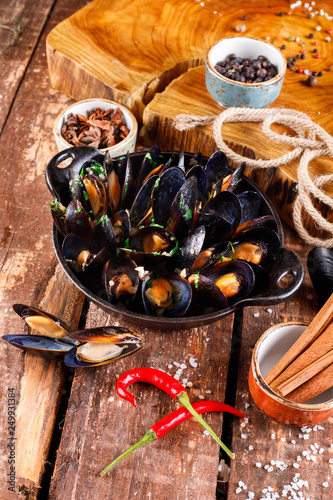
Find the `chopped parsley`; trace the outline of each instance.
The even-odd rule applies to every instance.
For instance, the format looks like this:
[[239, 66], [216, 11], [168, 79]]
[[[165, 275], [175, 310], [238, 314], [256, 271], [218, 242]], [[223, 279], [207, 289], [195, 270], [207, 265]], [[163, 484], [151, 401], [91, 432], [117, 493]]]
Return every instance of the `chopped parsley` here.
[[124, 243], [126, 248], [129, 248], [129, 239], [127, 238]]
[[184, 219], [187, 220], [191, 220], [192, 218], [192, 212], [189, 207], [186, 207], [185, 212]]
[[148, 152], [145, 156], [150, 162], [153, 166], [157, 166], [158, 164], [157, 162], [153, 160], [150, 153]]
[[79, 213], [82, 212], [82, 207], [80, 207], [76, 209], [75, 212], [75, 213]]
[[84, 225], [83, 221], [79, 220], [77, 220], [76, 223], [78, 225], [81, 227], [85, 226]]
[[83, 193], [85, 200], [89, 200], [89, 196], [87, 192], [88, 191], [83, 191]]
[[184, 197], [182, 193], [180, 197], [179, 208], [183, 208], [185, 204], [184, 199]]
[[198, 271], [195, 273], [194, 280], [195, 289], [198, 289], [199, 287], [199, 271]]

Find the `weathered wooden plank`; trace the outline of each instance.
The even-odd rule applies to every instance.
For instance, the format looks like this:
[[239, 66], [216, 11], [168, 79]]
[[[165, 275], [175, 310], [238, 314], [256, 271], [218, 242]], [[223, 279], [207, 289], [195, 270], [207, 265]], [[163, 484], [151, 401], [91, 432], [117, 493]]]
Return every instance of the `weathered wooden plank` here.
[[[250, 490], [256, 495], [252, 498], [268, 498], [263, 490], [270, 487], [271, 496], [276, 493], [283, 497], [282, 493], [289, 486], [295, 493], [298, 481], [308, 481], [308, 487], [301, 482], [298, 485], [303, 497], [327, 500], [331, 498], [331, 492], [323, 484], [330, 481], [331, 471], [329, 460], [332, 456], [331, 444], [333, 440], [331, 425], [331, 419], [307, 432], [299, 428], [280, 424], [269, 417], [257, 407], [252, 398], [248, 386], [248, 376], [252, 351], [256, 342], [262, 333], [272, 325], [280, 322], [293, 321], [310, 322], [319, 309], [308, 274], [306, 273], [305, 282], [295, 296], [286, 303], [270, 307], [244, 309], [242, 331], [242, 346], [240, 356], [236, 400], [236, 404], [247, 415], [248, 421], [243, 427], [234, 427], [233, 446], [239, 458], [231, 464], [228, 500], [249, 498]], [[286, 246], [295, 247], [305, 264], [310, 247], [296, 244], [295, 235], [285, 227]], [[246, 490], [239, 480], [247, 486]], [[303, 452], [308, 454], [308, 460]], [[259, 314], [258, 318], [253, 316]]]
[[[12, 304], [20, 302], [37, 306], [62, 318], [75, 328], [79, 318], [84, 297], [68, 281], [57, 262], [53, 249], [51, 235], [52, 222], [47, 203], [51, 198], [45, 185], [44, 174], [46, 164], [57, 151], [51, 133], [52, 120], [69, 100], [50, 90], [46, 68], [45, 51], [45, 37], [39, 38], [52, 3], [29, 2], [7, 6], [7, 21], [16, 17], [24, 20], [24, 31], [18, 45], [7, 50], [13, 60], [1, 58], [2, 72], [3, 112], [1, 116], [1, 127], [8, 117], [0, 139], [0, 147], [2, 180], [0, 189], [4, 207], [0, 212], [0, 303], [1, 319], [0, 334], [27, 332], [23, 321], [12, 311]], [[32, 354], [26, 354], [1, 341], [0, 350], [3, 369], [0, 400], [3, 411], [1, 422], [1, 473], [0, 498], [36, 498], [40, 487], [66, 371], [61, 362], [46, 360]], [[15, 433], [12, 437], [8, 428], [7, 409], [8, 388], [15, 388], [16, 422]], [[8, 442], [15, 436], [15, 469], [14, 492], [8, 490], [7, 475], [10, 471]], [[29, 59], [38, 40], [40, 42], [32, 60]], [[31, 42], [32, 48], [26, 47]], [[55, 22], [61, 21], [59, 16]]]
[[[159, 441], [143, 447], [121, 462], [103, 478], [98, 475], [104, 467], [126, 449], [142, 438], [146, 431], [160, 418], [175, 409], [177, 405], [172, 398], [149, 384], [136, 384], [130, 389], [137, 398], [138, 404], [135, 409], [127, 402], [120, 399], [115, 392], [115, 384], [119, 375], [129, 369], [140, 366], [150, 366], [164, 370], [173, 375], [179, 374], [180, 380], [192, 382], [193, 387], [187, 391], [192, 402], [202, 398], [223, 401], [228, 367], [232, 325], [232, 315], [217, 323], [188, 331], [162, 332], [147, 329], [141, 330], [145, 338], [145, 347], [134, 355], [107, 366], [76, 371], [55, 469], [51, 484], [50, 499], [62, 498], [75, 499], [84, 498], [88, 490], [90, 498], [119, 498], [200, 499], [214, 499], [215, 495], [219, 450], [215, 442], [208, 436], [204, 435], [200, 425], [192, 421], [183, 424]], [[88, 318], [88, 326], [94, 326], [114, 322], [106, 314], [92, 306]], [[221, 431], [222, 414], [205, 415], [207, 421], [219, 435]]]
[[1, 131], [9, 114], [12, 103], [20, 86], [31, 57], [35, 49], [53, 4], [51, 0], [39, 0], [24, 1], [16, 0], [12, 2], [1, 2], [0, 7], [0, 70], [1, 78], [0, 131]]

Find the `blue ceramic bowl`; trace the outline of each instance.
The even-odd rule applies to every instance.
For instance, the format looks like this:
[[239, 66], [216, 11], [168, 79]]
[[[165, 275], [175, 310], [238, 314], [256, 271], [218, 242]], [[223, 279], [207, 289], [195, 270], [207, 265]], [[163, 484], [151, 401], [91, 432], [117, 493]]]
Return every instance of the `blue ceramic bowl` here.
[[[286, 71], [286, 61], [280, 50], [275, 47], [271, 44], [257, 39], [246, 37], [232, 37], [223, 39], [217, 42], [208, 50], [205, 62], [205, 70], [206, 86], [211, 95], [216, 99], [219, 104], [225, 107], [242, 107], [261, 108], [266, 107], [274, 101], [278, 96], [280, 92]], [[262, 55], [268, 58], [271, 63], [276, 66], [278, 70], [278, 74], [270, 80], [259, 83], [247, 83], [237, 82], [229, 79], [220, 74], [214, 67], [219, 61], [224, 60], [234, 52], [238, 57], [247, 58], [253, 60]]]

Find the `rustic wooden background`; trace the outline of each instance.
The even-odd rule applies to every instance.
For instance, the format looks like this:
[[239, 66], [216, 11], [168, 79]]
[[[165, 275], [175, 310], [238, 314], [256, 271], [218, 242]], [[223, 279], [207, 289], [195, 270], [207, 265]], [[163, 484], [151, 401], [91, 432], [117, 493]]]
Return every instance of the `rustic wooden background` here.
[[[333, 439], [330, 420], [310, 432], [281, 425], [270, 419], [255, 406], [248, 390], [247, 379], [252, 349], [259, 335], [272, 324], [293, 319], [309, 321], [317, 311], [318, 307], [307, 272], [306, 279], [299, 292], [288, 303], [272, 307], [249, 308], [213, 325], [184, 332], [162, 333], [143, 329], [147, 346], [137, 354], [116, 364], [91, 370], [70, 372], [59, 362], [49, 361], [32, 354], [25, 354], [1, 341], [0, 348], [2, 368], [0, 438], [1, 470], [0, 498], [102, 499], [212, 499], [216, 497], [219, 457], [218, 447], [192, 420], [161, 440], [143, 448], [127, 459], [104, 478], [99, 477], [100, 470], [119, 453], [138, 440], [155, 421], [175, 407], [173, 400], [148, 385], [136, 385], [133, 390], [140, 401], [136, 410], [115, 396], [114, 385], [118, 375], [131, 367], [142, 365], [158, 367], [176, 373], [176, 363], [188, 365], [183, 375], [194, 383], [188, 394], [193, 402], [200, 397], [229, 402], [246, 413], [248, 421], [230, 420], [218, 414], [205, 416], [210, 425], [227, 440], [238, 458], [232, 463], [228, 490], [224, 498], [244, 500], [253, 491], [255, 499], [265, 498], [265, 488], [282, 494], [285, 485], [303, 492], [305, 498], [329, 500], [331, 484]], [[24, 324], [12, 309], [12, 304], [20, 302], [37, 306], [61, 317], [75, 328], [80, 320], [90, 326], [114, 322], [112, 318], [84, 301], [84, 297], [68, 281], [56, 260], [51, 241], [51, 219], [47, 203], [51, 200], [44, 181], [45, 166], [56, 151], [51, 125], [56, 115], [73, 100], [51, 87], [46, 60], [46, 36], [55, 26], [88, 3], [84, 1], [14, 0], [8, 4], [0, 4], [0, 49], [1, 89], [0, 140], [2, 208], [0, 212], [0, 284], [1, 334], [25, 333]], [[8, 491], [8, 447], [7, 394], [10, 387], [16, 388], [16, 494]], [[294, 249], [305, 261], [310, 249], [285, 225], [286, 247]], [[288, 11], [289, 2], [279, 2], [279, 10]], [[192, 357], [198, 360], [198, 366], [193, 368], [188, 360]], [[247, 13], [245, 8], [234, 16], [238, 20]], [[302, 453], [308, 449], [312, 459], [308, 461]]]

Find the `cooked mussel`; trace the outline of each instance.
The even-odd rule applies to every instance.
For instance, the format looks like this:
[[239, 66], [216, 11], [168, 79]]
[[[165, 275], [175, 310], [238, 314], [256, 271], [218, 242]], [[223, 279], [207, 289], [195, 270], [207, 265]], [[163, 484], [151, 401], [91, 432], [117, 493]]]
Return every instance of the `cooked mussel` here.
[[150, 264], [161, 262], [173, 256], [178, 250], [178, 242], [174, 235], [169, 231], [156, 225], [153, 224], [149, 226], [141, 228], [134, 236], [129, 239], [128, 248], [123, 248], [122, 250], [130, 253], [132, 259], [140, 265], [152, 265]]
[[137, 269], [137, 264], [131, 259], [122, 255], [118, 256], [112, 256], [106, 263], [103, 269], [102, 278], [107, 295], [109, 301], [114, 304], [121, 302], [129, 303], [134, 300], [139, 284], [139, 273]]
[[192, 301], [196, 308], [201, 306], [210, 307], [217, 309], [222, 309], [228, 306], [228, 300], [227, 298], [219, 286], [218, 286], [210, 279], [205, 276], [201, 275], [197, 271], [197, 273], [192, 274], [187, 278], [192, 288]]
[[68, 234], [63, 241], [62, 250], [64, 256], [69, 265], [72, 267], [75, 272], [85, 271], [86, 272], [101, 269], [107, 260], [108, 254], [106, 247], [101, 249], [89, 243], [82, 238], [74, 234]]
[[257, 227], [241, 232], [233, 243], [232, 251], [229, 256], [233, 255], [233, 258], [245, 260], [254, 264], [267, 267], [273, 263], [277, 256], [281, 248], [281, 242], [279, 237], [275, 231], [266, 227], [261, 228]]
[[76, 367], [84, 367], [99, 366], [113, 362], [123, 357], [133, 353], [143, 346], [143, 339], [141, 335], [127, 328], [111, 326], [99, 327], [75, 332], [69, 335], [69, 339], [79, 344], [70, 350], [66, 355], [64, 361], [67, 366]]
[[42, 335], [49, 337], [55, 338], [59, 338], [63, 337], [69, 333], [70, 329], [68, 325], [58, 318], [46, 312], [36, 308], [22, 304], [14, 304], [13, 307], [14, 311], [33, 329], [37, 330]]
[[150, 273], [143, 278], [142, 287], [142, 300], [146, 311], [148, 315], [153, 316], [182, 317], [185, 314], [190, 304], [192, 296], [192, 292], [191, 287], [188, 281], [175, 274], [173, 275], [166, 275], [160, 276], [154, 273]]
[[247, 262], [232, 260], [233, 261], [219, 262], [212, 267], [203, 272], [204, 276], [212, 280], [215, 284], [223, 293], [228, 300], [228, 303], [233, 303], [244, 298], [249, 295], [253, 288], [255, 283], [255, 277], [253, 269]]

